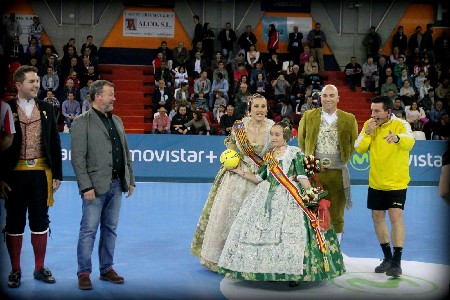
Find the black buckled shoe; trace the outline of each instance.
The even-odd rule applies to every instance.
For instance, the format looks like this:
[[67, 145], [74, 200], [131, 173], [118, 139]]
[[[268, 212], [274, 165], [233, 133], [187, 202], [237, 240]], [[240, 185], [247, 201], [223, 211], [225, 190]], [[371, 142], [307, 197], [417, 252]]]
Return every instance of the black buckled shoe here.
[[384, 273], [391, 267], [392, 261], [391, 259], [383, 259], [382, 263], [378, 266], [375, 269], [375, 273]]
[[388, 276], [391, 276], [395, 278], [399, 278], [402, 273], [402, 269], [399, 263], [393, 261], [390, 267], [386, 272], [387, 277]]
[[20, 271], [16, 271], [15, 273], [11, 272], [9, 276], [8, 277], [8, 287], [11, 288], [16, 288], [20, 286], [21, 277], [21, 273]]
[[53, 277], [51, 272], [50, 270], [46, 268], [43, 268], [33, 273], [34, 279], [48, 283], [52, 284], [56, 282], [55, 278]]

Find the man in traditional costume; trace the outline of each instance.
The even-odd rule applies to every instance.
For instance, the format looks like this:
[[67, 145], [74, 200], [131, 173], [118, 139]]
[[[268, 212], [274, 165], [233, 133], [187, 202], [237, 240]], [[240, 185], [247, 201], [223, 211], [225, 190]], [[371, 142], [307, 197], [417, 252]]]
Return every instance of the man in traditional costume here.
[[49, 283], [55, 283], [55, 279], [49, 269], [45, 268], [44, 264], [49, 226], [48, 208], [54, 204], [53, 193], [59, 188], [62, 177], [62, 160], [60, 139], [53, 107], [52, 105], [42, 101], [36, 101], [40, 85], [40, 80], [35, 67], [25, 65], [18, 68], [13, 76], [18, 93], [18, 97], [9, 101], [16, 130], [11, 147], [0, 153], [0, 194], [5, 198], [6, 218], [6, 225], [4, 229], [5, 239], [12, 266], [12, 270], [8, 278], [8, 288], [19, 288], [21, 277], [20, 257], [27, 210], [35, 259], [34, 279]]
[[305, 155], [313, 155], [321, 160], [324, 168], [323, 172], [317, 174], [319, 180], [322, 184], [324, 189], [328, 191], [328, 197], [331, 202], [330, 211], [332, 224], [340, 243], [344, 229], [344, 208], [350, 209], [352, 205], [350, 191], [350, 179], [347, 164], [354, 150], [354, 143], [358, 135], [358, 128], [355, 116], [336, 108], [339, 101], [338, 89], [333, 85], [327, 85], [322, 89], [321, 96], [321, 108], [306, 111], [300, 122], [298, 132], [298, 143], [300, 148], [304, 151]]

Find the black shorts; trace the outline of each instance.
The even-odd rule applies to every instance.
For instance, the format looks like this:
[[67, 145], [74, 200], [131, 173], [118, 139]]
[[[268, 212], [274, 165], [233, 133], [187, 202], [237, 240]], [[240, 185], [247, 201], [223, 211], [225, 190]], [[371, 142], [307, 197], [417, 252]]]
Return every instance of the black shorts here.
[[387, 210], [390, 208], [399, 208], [403, 210], [406, 199], [406, 195], [407, 189], [399, 190], [395, 190], [387, 191], [377, 190], [369, 187], [368, 191], [367, 202], [367, 208], [373, 210]]

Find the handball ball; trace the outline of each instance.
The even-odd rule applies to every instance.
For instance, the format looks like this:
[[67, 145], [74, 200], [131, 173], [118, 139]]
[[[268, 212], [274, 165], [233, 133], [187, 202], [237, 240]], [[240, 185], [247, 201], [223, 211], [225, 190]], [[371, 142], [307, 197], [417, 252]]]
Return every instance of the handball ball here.
[[239, 163], [240, 157], [239, 159], [239, 154], [234, 150], [230, 149], [226, 149], [220, 156], [220, 161], [226, 169], [232, 169], [236, 168]]

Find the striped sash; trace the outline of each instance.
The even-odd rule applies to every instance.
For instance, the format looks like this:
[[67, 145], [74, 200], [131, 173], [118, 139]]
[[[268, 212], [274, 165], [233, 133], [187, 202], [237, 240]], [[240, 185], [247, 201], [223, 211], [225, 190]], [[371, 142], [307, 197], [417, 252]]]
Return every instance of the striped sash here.
[[324, 239], [320, 231], [319, 222], [316, 216], [307, 208], [305, 206], [300, 193], [297, 187], [293, 183], [286, 175], [278, 164], [274, 156], [273, 150], [271, 150], [263, 156], [269, 170], [281, 185], [283, 185], [287, 190], [293, 197], [304, 213], [307, 215], [316, 234], [317, 242], [322, 253], [323, 253], [324, 265], [325, 271], [328, 272], [329, 270], [329, 265], [328, 260], [326, 254], [326, 248]]
[[242, 120], [238, 120], [234, 123], [233, 127], [235, 131], [237, 140], [239, 143], [240, 147], [245, 154], [246, 155], [250, 158], [259, 166], [263, 165], [263, 160], [255, 151], [251, 145], [247, 137], [244, 126], [244, 122]]

